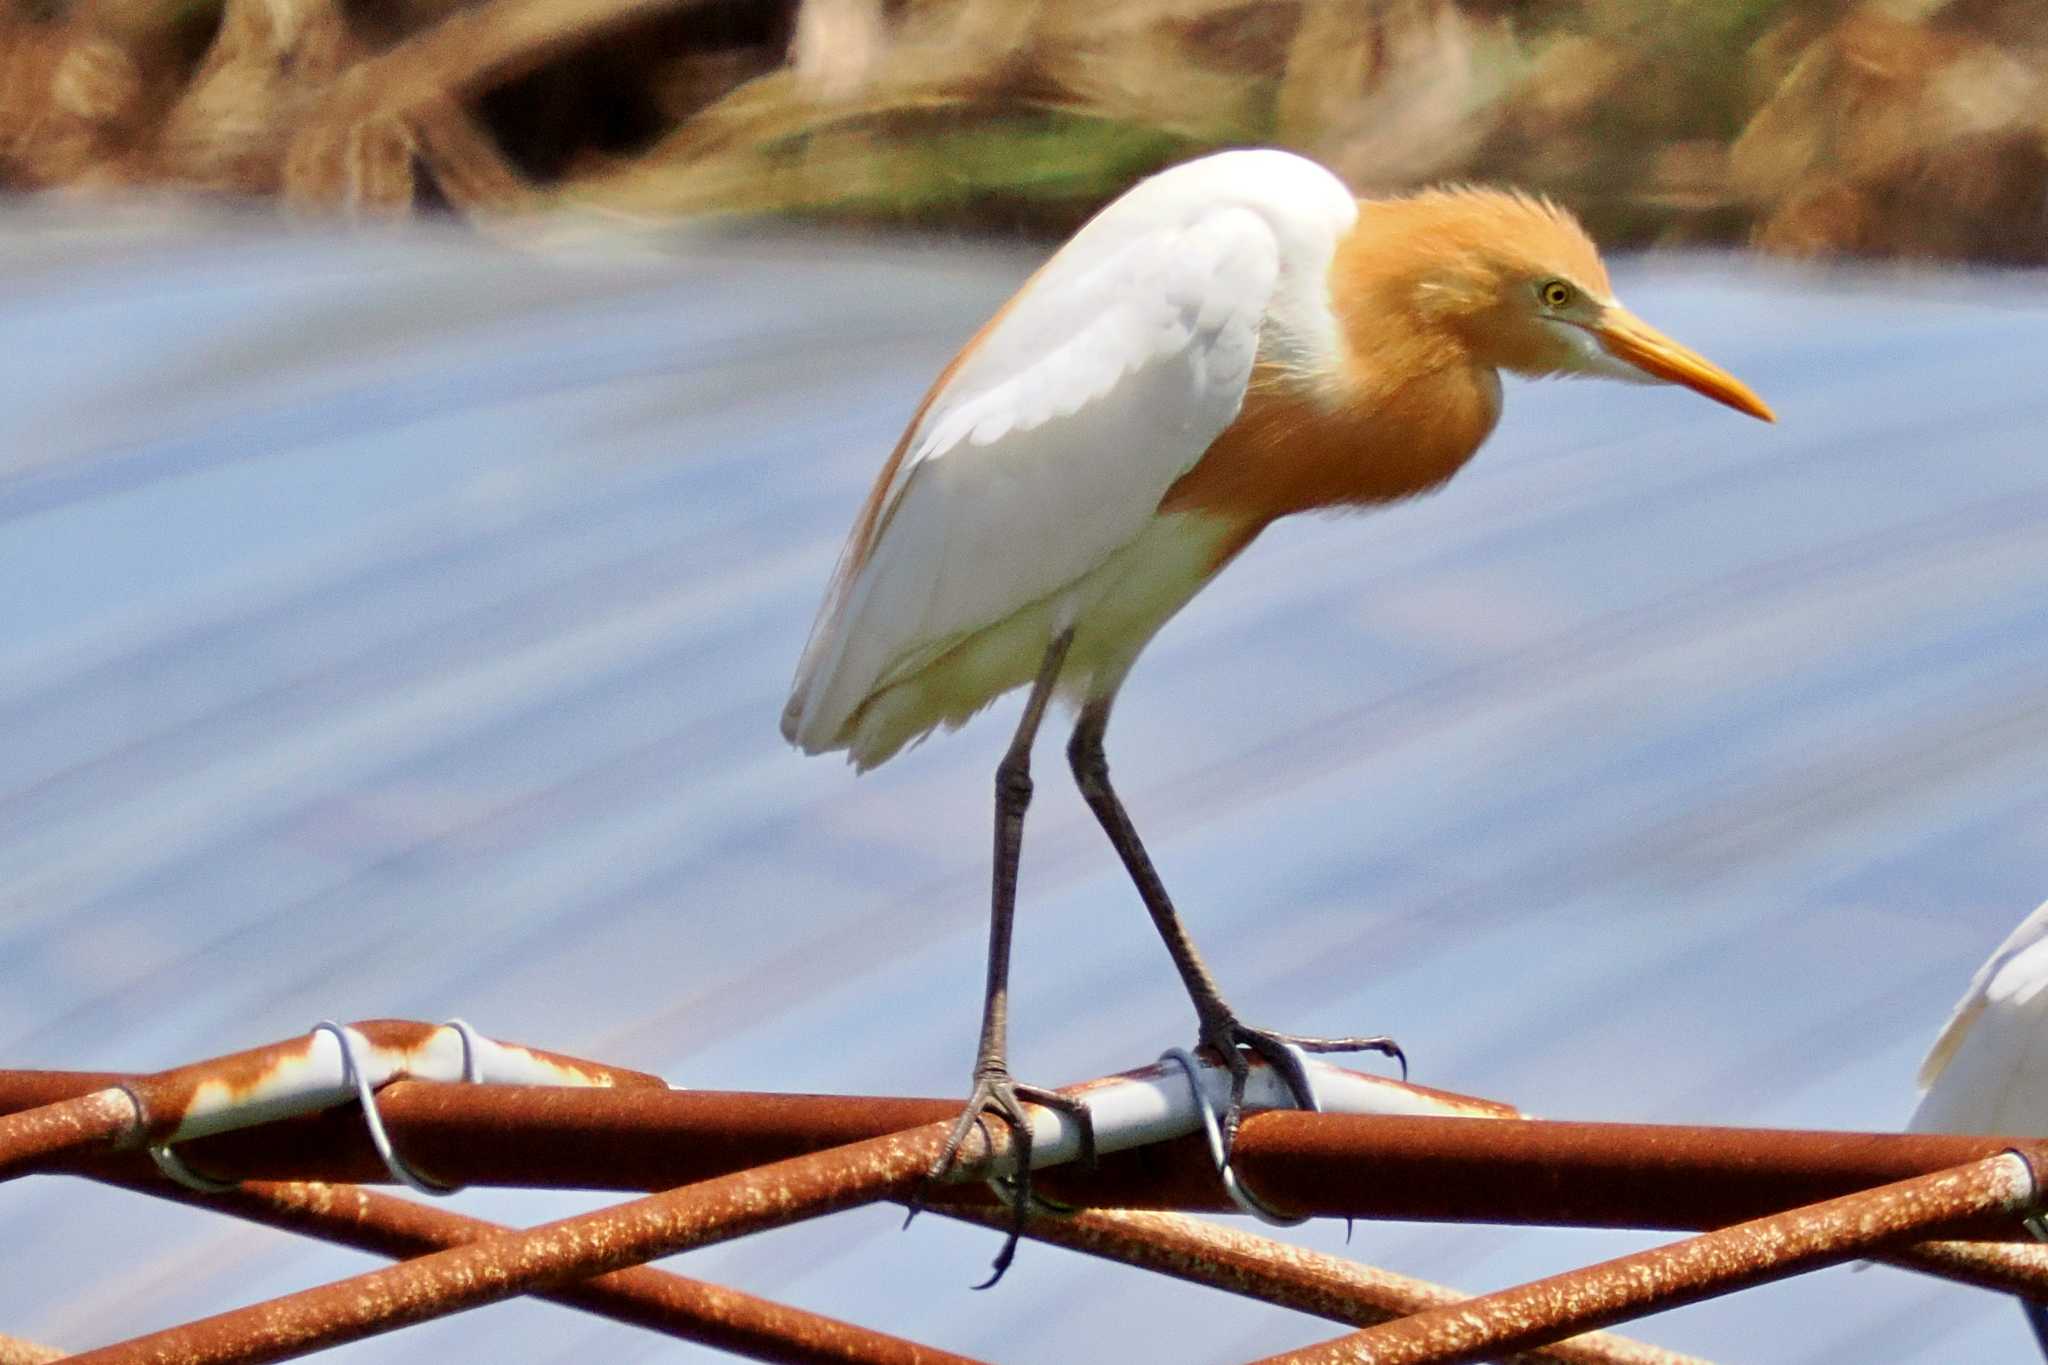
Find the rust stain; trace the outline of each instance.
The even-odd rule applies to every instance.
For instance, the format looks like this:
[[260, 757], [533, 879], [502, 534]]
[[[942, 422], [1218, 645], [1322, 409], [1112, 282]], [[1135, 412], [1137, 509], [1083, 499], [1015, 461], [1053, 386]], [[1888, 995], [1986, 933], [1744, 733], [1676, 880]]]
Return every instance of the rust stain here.
[[[1368, 1326], [1467, 1300], [1468, 1296], [1453, 1289], [1291, 1245], [1233, 1227], [1176, 1214], [1117, 1209], [1095, 1209], [1034, 1218], [1026, 1225], [1026, 1236], [1341, 1322]], [[1590, 1333], [1506, 1359], [1522, 1365], [1707, 1365], [1701, 1360], [1606, 1333]], [[946, 1205], [940, 1210], [949, 1216], [1007, 1230], [1010, 1215], [1004, 1210]]]
[[[203, 1104], [209, 1110], [230, 1109], [278, 1085], [280, 1077], [292, 1067], [308, 1064], [321, 1034], [308, 1035], [127, 1080], [127, 1087], [143, 1103], [149, 1135], [159, 1138], [171, 1134]], [[667, 1083], [659, 1076], [491, 1039], [497, 1047], [523, 1055], [572, 1084], [605, 1088], [667, 1089]], [[360, 1035], [387, 1059], [399, 1058], [396, 1076], [408, 1075], [406, 1061], [433, 1045], [447, 1026], [410, 1020], [376, 1019], [344, 1025]]]
[[1919, 1234], [1942, 1231], [1986, 1215], [2014, 1217], [2037, 1200], [2038, 1146], [2016, 1151], [1743, 1223], [1441, 1308], [1435, 1308], [1319, 1345], [1266, 1358], [1256, 1365], [1325, 1365], [1369, 1361], [1376, 1365], [1453, 1365], [1486, 1359], [1650, 1312], [1678, 1306], [1850, 1259]]
[[152, 1137], [162, 1137], [174, 1131], [196, 1107], [201, 1092], [215, 1092], [230, 1104], [257, 1091], [285, 1065], [309, 1061], [317, 1035], [308, 1035], [131, 1079], [127, 1085], [143, 1104], [146, 1125]]
[[137, 1103], [127, 1090], [113, 1086], [0, 1117], [0, 1180], [50, 1167], [63, 1159], [98, 1149], [112, 1149], [138, 1145], [143, 1131]]
[[2048, 1303], [2048, 1245], [2036, 1242], [1929, 1241], [1892, 1251], [1879, 1258], [1892, 1264], [1983, 1288]]

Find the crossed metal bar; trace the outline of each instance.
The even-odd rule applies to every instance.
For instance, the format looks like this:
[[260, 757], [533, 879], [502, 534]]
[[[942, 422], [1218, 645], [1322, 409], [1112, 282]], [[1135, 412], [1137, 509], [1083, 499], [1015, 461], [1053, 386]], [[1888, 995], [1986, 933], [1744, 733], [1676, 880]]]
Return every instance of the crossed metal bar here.
[[[946, 1362], [964, 1357], [641, 1265], [642, 1261], [916, 1190], [943, 1140], [957, 1101], [681, 1092], [654, 1077], [479, 1038], [471, 1031], [379, 1020], [149, 1076], [0, 1071], [0, 1175], [71, 1172], [404, 1259], [387, 1268], [69, 1357], [84, 1361], [253, 1361], [281, 1359], [528, 1292], [766, 1361]], [[1201, 1105], [1177, 1070], [1153, 1067], [1076, 1087], [1089, 1101], [1104, 1156], [1092, 1172], [1055, 1169], [1080, 1151], [1068, 1119], [1037, 1110], [1033, 1149], [1043, 1191], [1087, 1211], [1029, 1218], [1030, 1236], [1327, 1317], [1364, 1330], [1271, 1361], [1457, 1361], [1502, 1358], [1636, 1365], [1687, 1359], [1591, 1329], [1832, 1263], [1867, 1257], [2048, 1301], [2048, 1249], [2028, 1241], [2020, 1220], [2038, 1205], [2048, 1144], [1990, 1138], [1539, 1122], [1498, 1104], [1318, 1065], [1323, 1114], [1270, 1110], [1247, 1118], [1232, 1156], [1237, 1175], [1265, 1205], [1290, 1214], [1713, 1229], [1681, 1241], [1477, 1298], [1160, 1209], [1230, 1208], [1210, 1156], [1193, 1136]], [[435, 1184], [499, 1183], [661, 1191], [534, 1229], [513, 1230], [337, 1181], [392, 1180], [354, 1105], [356, 1075], [382, 1085], [374, 1105], [392, 1145]], [[961, 1182], [929, 1193], [933, 1209], [972, 1221], [1007, 1222], [982, 1183], [1014, 1160], [1005, 1130], [988, 1124], [956, 1165]], [[172, 1140], [185, 1167], [234, 1187], [209, 1194], [171, 1184], [139, 1152]], [[53, 1357], [1, 1337], [0, 1361]], [[1259, 1076], [1253, 1104], [1285, 1103], [1279, 1085]], [[1198, 1084], [1221, 1086], [1220, 1068], [1204, 1068]]]

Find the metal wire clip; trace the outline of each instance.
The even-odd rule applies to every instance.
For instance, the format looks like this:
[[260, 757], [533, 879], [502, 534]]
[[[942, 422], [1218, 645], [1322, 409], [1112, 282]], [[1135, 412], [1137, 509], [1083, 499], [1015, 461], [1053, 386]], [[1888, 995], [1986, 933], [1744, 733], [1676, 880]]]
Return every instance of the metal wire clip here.
[[[1174, 1048], [1161, 1054], [1160, 1060], [1178, 1063], [1186, 1075], [1202, 1122], [1208, 1145], [1220, 1179], [1227, 1194], [1240, 1209], [1267, 1224], [1278, 1227], [1298, 1226], [1308, 1221], [1307, 1217], [1282, 1215], [1265, 1205], [1240, 1183], [1224, 1149], [1220, 1120], [1199, 1078], [1198, 1062], [1186, 1049]], [[1312, 1112], [1322, 1112], [1310, 1079], [1307, 1108]], [[1310, 1074], [1304, 1062], [1303, 1075]]]
[[[343, 1065], [342, 1085], [354, 1088], [373, 1147], [395, 1180], [422, 1194], [439, 1197], [450, 1194], [462, 1187], [436, 1181], [411, 1168], [397, 1153], [384, 1126], [366, 1070], [358, 1062], [356, 1036], [348, 1028], [329, 1019], [314, 1025], [311, 1034], [330, 1033], [336, 1038]], [[159, 1171], [180, 1185], [205, 1193], [220, 1193], [238, 1188], [240, 1181], [215, 1179], [193, 1170], [171, 1146], [158, 1143], [147, 1148]], [[474, 1084], [483, 1081], [481, 1040], [472, 1026], [459, 1018], [447, 1020], [445, 1026], [456, 1031], [463, 1045], [462, 1082]]]

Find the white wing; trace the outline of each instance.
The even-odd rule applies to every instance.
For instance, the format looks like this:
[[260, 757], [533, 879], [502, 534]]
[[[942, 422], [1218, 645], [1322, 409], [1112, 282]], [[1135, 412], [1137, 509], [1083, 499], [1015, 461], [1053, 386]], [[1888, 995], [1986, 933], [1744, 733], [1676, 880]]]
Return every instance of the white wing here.
[[1049, 261], [959, 359], [912, 427], [865, 537], [857, 529], [804, 654], [783, 721], [784, 734], [812, 753], [839, 746], [848, 721], [864, 700], [922, 660], [1083, 578], [1147, 526], [1164, 494], [1237, 414], [1260, 345], [1327, 354], [1335, 345], [1325, 280], [1337, 237], [1355, 217], [1355, 201], [1326, 170], [1282, 152], [1240, 152], [1206, 158], [1148, 180], [1104, 211]]
[[2048, 903], [2028, 916], [1977, 972], [1919, 1070], [1918, 1082], [1927, 1091], [1909, 1125], [1914, 1130], [2048, 1135]]

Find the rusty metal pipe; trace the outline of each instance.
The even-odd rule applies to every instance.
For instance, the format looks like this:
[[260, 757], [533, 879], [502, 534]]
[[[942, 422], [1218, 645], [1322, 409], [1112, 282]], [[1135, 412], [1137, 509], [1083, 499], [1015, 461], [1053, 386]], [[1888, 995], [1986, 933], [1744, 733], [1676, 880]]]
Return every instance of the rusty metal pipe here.
[[60, 1159], [80, 1153], [140, 1142], [143, 1117], [133, 1097], [123, 1088], [110, 1087], [0, 1117], [0, 1181], [48, 1167]]
[[2033, 1241], [2002, 1243], [1934, 1240], [1891, 1251], [1877, 1258], [1892, 1265], [2048, 1304], [2048, 1245]]
[[0, 1114], [8, 1114], [81, 1096], [91, 1091], [118, 1085], [125, 1078], [124, 1073], [25, 1069], [21, 1070], [0, 1070]]
[[[366, 1084], [380, 1092], [402, 1081], [484, 1081], [493, 1087], [508, 1085], [617, 1089], [628, 1073], [487, 1040], [465, 1026], [387, 1021], [344, 1026], [324, 1022], [305, 1038], [122, 1082], [140, 1105], [153, 1142], [189, 1142], [282, 1119], [348, 1107]], [[1203, 1103], [1223, 1103], [1232, 1086], [1222, 1064], [1200, 1064], [1188, 1073], [1164, 1061], [1069, 1088], [1093, 1116], [1094, 1148], [1106, 1154], [1200, 1131]], [[1463, 1117], [1502, 1117], [1514, 1112], [1499, 1103], [1444, 1093], [1316, 1061], [1313, 1067], [1324, 1108], [1345, 1113], [1441, 1113]], [[1031, 1150], [1041, 1167], [1081, 1155], [1083, 1129], [1056, 1109], [1035, 1109]], [[1292, 1094], [1269, 1067], [1253, 1066], [1244, 1102], [1252, 1109], [1292, 1104]], [[647, 1189], [665, 1189], [706, 1174], [669, 1172], [644, 1184]], [[791, 1152], [819, 1147], [818, 1134], [805, 1134]], [[826, 1147], [878, 1133], [870, 1129], [822, 1143]], [[898, 1116], [886, 1133], [923, 1120]], [[652, 1076], [640, 1076], [655, 1092], [669, 1089]], [[239, 1175], [288, 1175], [240, 1171]]]
[[[1432, 1308], [1465, 1302], [1471, 1297], [1451, 1288], [1316, 1252], [1225, 1225], [1171, 1213], [1104, 1209], [1031, 1217], [1024, 1232], [1032, 1238], [1313, 1315], [1361, 1326], [1385, 1322]], [[1699, 1359], [1597, 1331], [1505, 1358], [1520, 1365], [1707, 1365]], [[1009, 1228], [1008, 1210], [952, 1207], [940, 1210], [950, 1216], [1001, 1230]]]
[[1452, 1365], [1491, 1358], [1651, 1311], [1660, 1311], [1849, 1259], [1991, 1215], [2013, 1218], [2038, 1202], [2045, 1147], [2030, 1147], [2027, 1152], [2009, 1151], [1977, 1162], [1741, 1224], [1415, 1315], [1298, 1351], [1271, 1356], [1257, 1365]]
[[[1419, 1117], [1277, 1113], [1250, 1116], [1240, 1133], [1236, 1157], [1242, 1177], [1271, 1205], [1324, 1215], [1698, 1229], [1717, 1226], [1982, 1158], [2013, 1144], [2002, 1138]], [[469, 1086], [407, 1080], [383, 1088], [377, 1103], [394, 1140], [413, 1165], [448, 1183], [661, 1190], [958, 1114], [954, 1100], [502, 1085]], [[388, 1178], [352, 1107], [187, 1141], [179, 1151], [199, 1171], [224, 1178], [379, 1182]], [[1039, 1177], [1043, 1190], [1071, 1204], [1220, 1211], [1230, 1207], [1199, 1141], [1176, 1141], [1105, 1156], [1097, 1173], [1049, 1169]], [[102, 1073], [0, 1072], [0, 1109], [47, 1101], [110, 1079]], [[65, 1168], [136, 1176], [139, 1167], [72, 1161]], [[955, 1186], [935, 1198], [979, 1200], [978, 1191]], [[1999, 1238], [2016, 1235], [1999, 1228], [1968, 1231]]]
[[[1444, 1220], [1682, 1230], [1711, 1229], [1980, 1160], [2030, 1140], [1952, 1135], [1751, 1129], [1510, 1119], [1483, 1120], [1278, 1112], [1249, 1116], [1243, 1124], [1233, 1156], [1239, 1177], [1269, 1206], [1284, 1212], [1429, 1221]], [[1968, 1233], [2000, 1239], [2026, 1235], [2008, 1223], [1986, 1223]]]
[[[392, 1141], [411, 1166], [443, 1183], [650, 1191], [671, 1188], [957, 1116], [960, 1101], [762, 1094], [656, 1089], [617, 1090], [397, 1081], [377, 1092], [378, 1110]], [[195, 1169], [223, 1178], [306, 1179], [375, 1183], [389, 1181], [388, 1172], [367, 1139], [361, 1114], [353, 1106], [180, 1143], [179, 1152]]]
[[[971, 1359], [734, 1290], [643, 1266], [638, 1266], [536, 1292], [537, 1297], [756, 1360], [807, 1365], [978, 1365]], [[110, 1181], [131, 1190], [398, 1259], [411, 1258], [504, 1235], [514, 1229], [361, 1187], [304, 1182], [253, 1182], [219, 1194], [199, 1193], [160, 1179]]]
[[[1235, 1158], [1241, 1179], [1273, 1207], [1317, 1215], [1701, 1230], [1981, 1159], [2012, 1145], [1999, 1138], [1275, 1112], [1251, 1116], [1240, 1131]], [[645, 1190], [667, 1188], [958, 1114], [957, 1100], [453, 1085], [401, 1080], [379, 1093], [379, 1108], [395, 1142], [415, 1167], [444, 1182]], [[388, 1178], [352, 1109], [194, 1140], [179, 1149], [196, 1169], [221, 1177], [379, 1182]], [[1104, 1156], [1094, 1174], [1062, 1167], [1040, 1173], [1041, 1189], [1063, 1202], [1084, 1206], [1219, 1211], [1231, 1209], [1203, 1143], [1188, 1138]], [[1983, 1227], [1969, 1235], [2017, 1236], [2004, 1228]], [[976, 1199], [978, 1194], [948, 1190], [935, 1197]]]
[[[218, 1365], [284, 1359], [572, 1280], [610, 1272], [651, 1259], [873, 1201], [908, 1194], [942, 1151], [950, 1124], [936, 1123], [703, 1182], [455, 1248], [74, 1356], [83, 1365]], [[1002, 1125], [981, 1125], [963, 1151], [955, 1169], [962, 1179], [983, 1178], [1009, 1157], [1010, 1148]]]
[[[67, 1084], [66, 1073], [44, 1071], [0, 1072], [0, 1110], [13, 1110], [0, 1117], [0, 1179], [97, 1147], [120, 1149], [261, 1122], [337, 1102], [349, 1094], [337, 1071], [330, 1086], [335, 1098], [326, 1100], [314, 1060], [324, 1044], [339, 1057], [338, 1047], [316, 1033], [159, 1072], [127, 1076], [77, 1072], [68, 1079], [77, 1089], [61, 1101], [52, 1093]], [[474, 1050], [480, 1067], [502, 1079], [545, 1081], [551, 1085], [667, 1089], [659, 1077], [493, 1040], [443, 1026], [400, 1020], [374, 1020], [348, 1025], [348, 1031], [389, 1074], [458, 1040], [464, 1057]]]
[[[910, 1126], [958, 1108], [940, 1100], [922, 1112], [896, 1101], [759, 1096], [673, 1095], [656, 1086], [660, 1098], [563, 1100], [557, 1095], [508, 1092], [534, 1072], [553, 1091], [562, 1068], [521, 1049], [492, 1075], [489, 1089], [434, 1097], [444, 1147], [455, 1162], [473, 1164], [479, 1153], [473, 1135], [483, 1122], [526, 1124], [529, 1130], [498, 1148], [530, 1163], [538, 1151], [562, 1145], [530, 1127], [583, 1129], [578, 1135], [556, 1134], [578, 1148], [569, 1169], [622, 1172], [637, 1165], [633, 1149], [644, 1155], [643, 1178], [605, 1178], [613, 1187], [667, 1188], [773, 1155], [791, 1155]], [[143, 1104], [154, 1138], [179, 1142], [188, 1164], [241, 1178], [359, 1179], [377, 1176], [349, 1104], [357, 1098], [337, 1029], [290, 1045], [126, 1083]], [[1191, 1076], [1162, 1063], [1072, 1086], [1069, 1093], [1089, 1106], [1097, 1151], [1108, 1156], [1199, 1130], [1201, 1111], [1189, 1083], [1216, 1104], [1231, 1084], [1221, 1066], [1203, 1065]], [[405, 1104], [404, 1080], [453, 1081], [457, 1030], [386, 1024], [355, 1026], [372, 1080], [400, 1129], [406, 1124]], [[1317, 1062], [1317, 1083], [1325, 1107], [1334, 1111], [1500, 1117], [1514, 1113], [1496, 1102], [1454, 1096]], [[360, 1169], [273, 1169], [209, 1160], [202, 1139], [324, 1110], [338, 1116], [325, 1125], [270, 1131], [256, 1143], [304, 1158], [327, 1138], [364, 1163]], [[467, 1180], [560, 1184], [575, 1177], [466, 1171], [437, 1158], [434, 1133], [396, 1133], [412, 1164], [447, 1182]], [[1034, 1154], [1042, 1166], [1057, 1165], [1081, 1152], [1081, 1127], [1050, 1110], [1037, 1110], [1034, 1117]], [[1285, 1085], [1266, 1068], [1255, 1066], [1247, 1095], [1254, 1108], [1292, 1102]], [[1212, 1199], [1219, 1193], [1213, 1174], [1197, 1164], [1189, 1170]], [[678, 1153], [702, 1154], [695, 1168], [677, 1169]], [[582, 1159], [594, 1144], [603, 1148], [603, 1163]], [[577, 1088], [590, 1089], [586, 1072], [570, 1077]], [[720, 1151], [740, 1160], [705, 1164]], [[677, 1124], [693, 1129], [678, 1142]]]
[[[1982, 1158], [2012, 1144], [1997, 1137], [1730, 1129], [1726, 1128], [1275, 1112], [1250, 1116], [1240, 1132], [1236, 1156], [1240, 1177], [1272, 1206], [1318, 1215], [1697, 1229], [1716, 1227]], [[447, 1183], [662, 1190], [957, 1114], [954, 1100], [498, 1085], [472, 1086], [399, 1080], [379, 1092], [378, 1106], [397, 1146], [417, 1169]], [[224, 1178], [379, 1182], [388, 1178], [352, 1107], [193, 1140], [179, 1150], [199, 1171]], [[1209, 1211], [1230, 1208], [1200, 1141], [1182, 1140], [1104, 1156], [1097, 1173], [1048, 1169], [1039, 1180], [1046, 1193], [1076, 1205]], [[49, 1095], [52, 1073], [14, 1073], [29, 1076], [15, 1091]], [[2016, 1237], [2006, 1228], [1977, 1228], [1969, 1236]], [[971, 1192], [944, 1191], [938, 1198], [978, 1198]]]
[[[123, 1084], [141, 1106], [152, 1142], [187, 1139], [331, 1107], [354, 1097], [343, 1077], [343, 1058], [336, 1040], [319, 1029], [306, 1035], [158, 1072], [126, 1078]], [[524, 1081], [545, 1088], [558, 1086], [667, 1089], [660, 1077], [472, 1035], [481, 1068], [491, 1074], [499, 1063], [510, 1061], [509, 1073], [495, 1079]], [[388, 1019], [356, 1022], [345, 1027], [365, 1052], [356, 1061], [381, 1077], [419, 1073], [437, 1054], [453, 1066], [457, 1031], [447, 1026]]]

